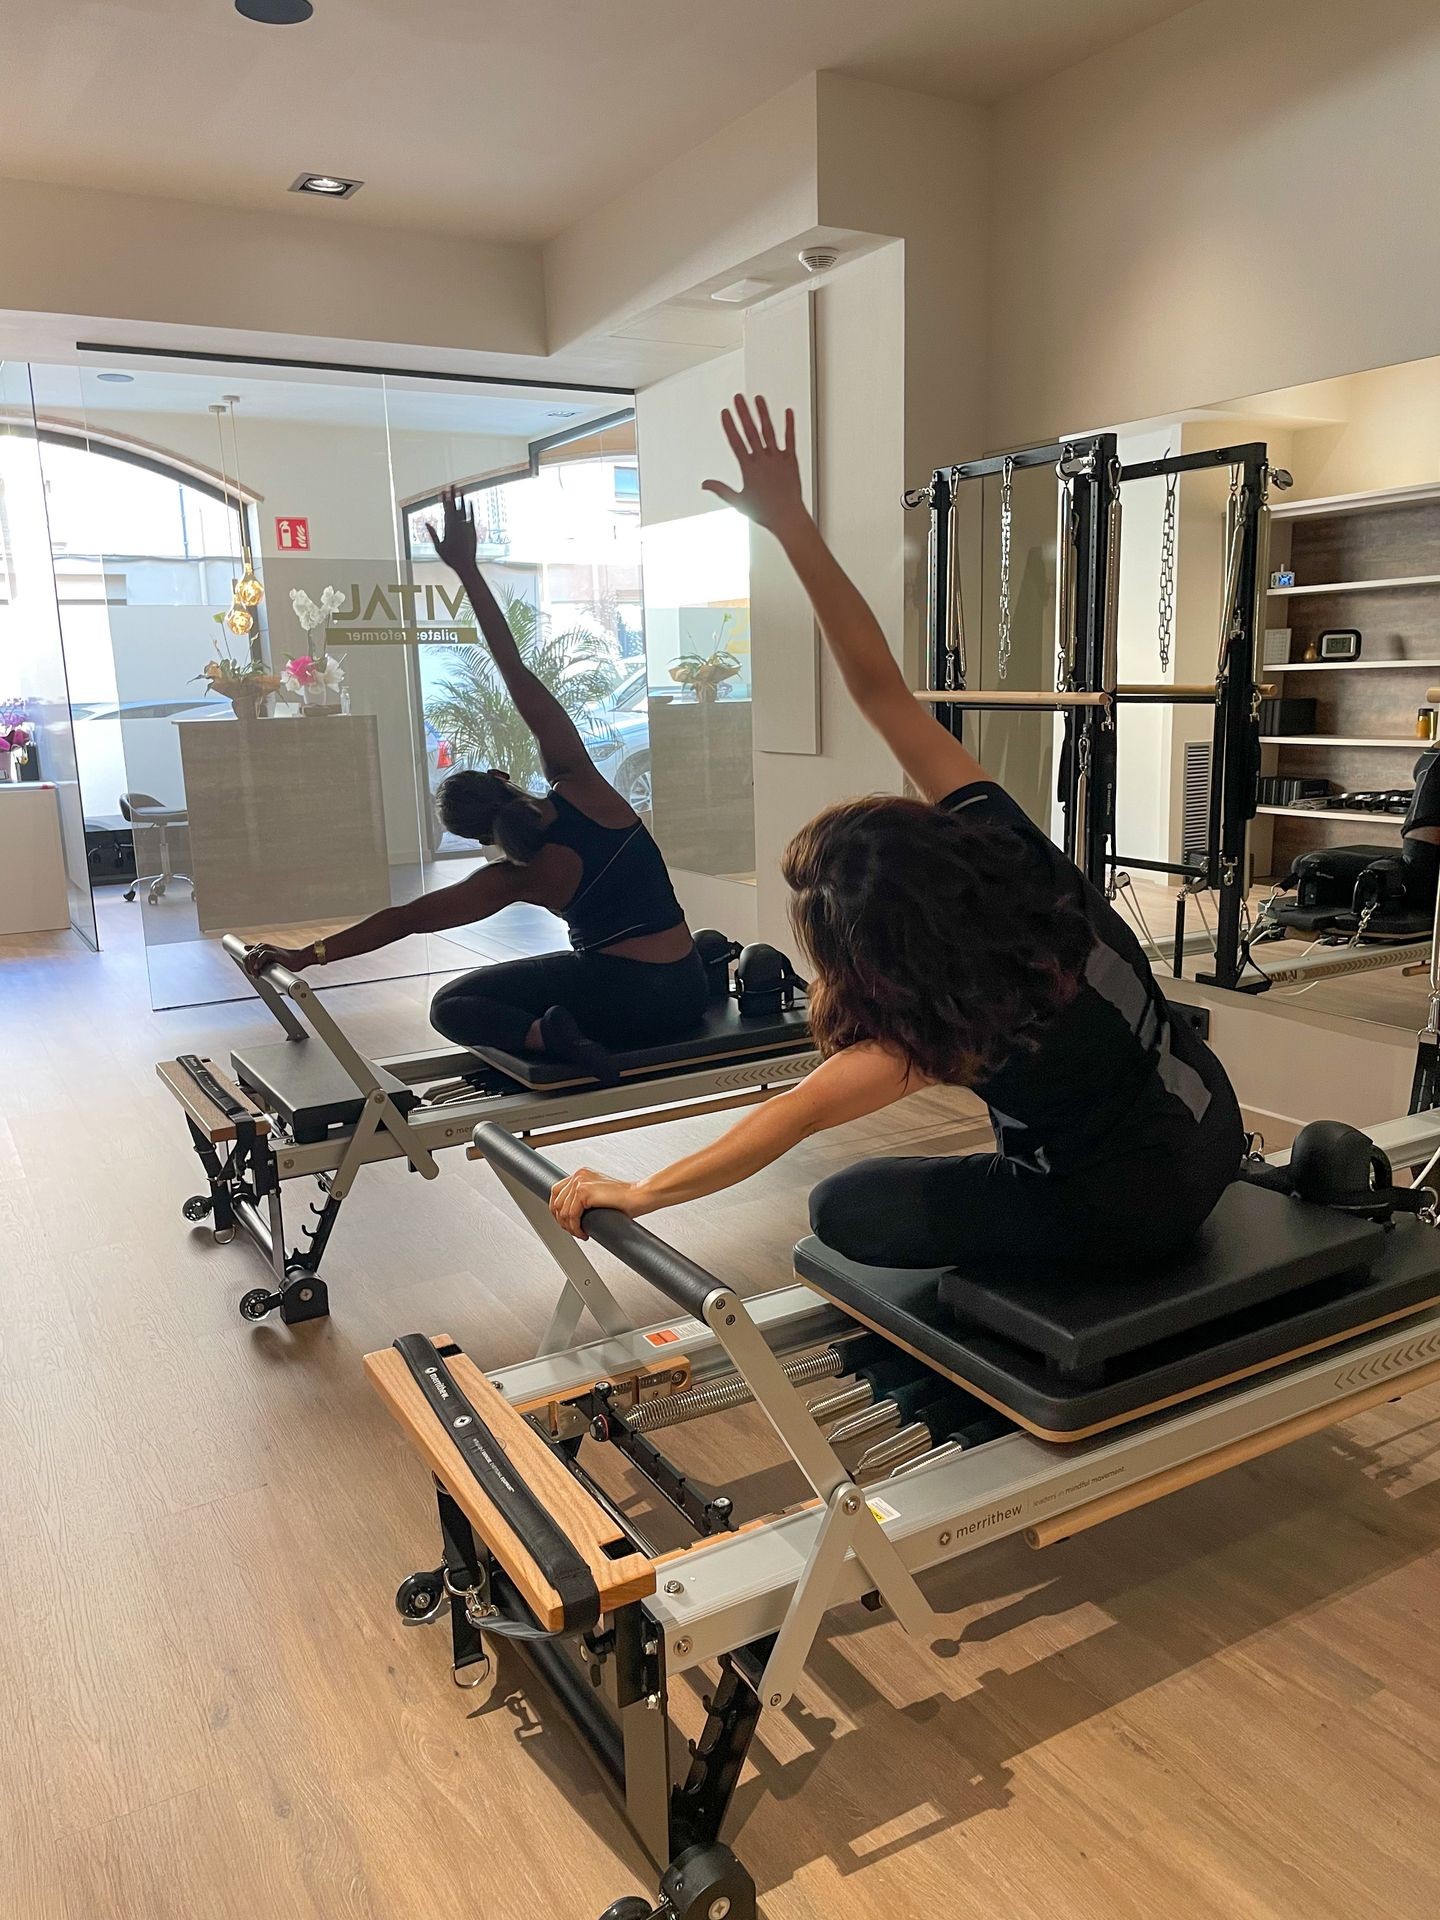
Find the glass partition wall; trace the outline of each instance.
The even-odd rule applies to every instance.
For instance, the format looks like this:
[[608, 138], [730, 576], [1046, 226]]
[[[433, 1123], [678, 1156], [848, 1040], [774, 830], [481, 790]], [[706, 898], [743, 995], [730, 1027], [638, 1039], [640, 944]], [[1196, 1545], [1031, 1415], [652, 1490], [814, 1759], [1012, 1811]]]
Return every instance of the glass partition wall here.
[[[476, 501], [483, 561], [528, 651], [638, 801], [649, 770], [633, 419], [626, 394], [110, 355], [77, 366], [32, 369], [50, 542], [74, 706], [77, 772], [92, 843], [132, 834], [136, 868], [99, 891], [101, 944], [143, 938], [156, 1008], [231, 998], [246, 991], [221, 942], [226, 933], [298, 945], [420, 891], [457, 880], [481, 856], [471, 844], [445, 844], [434, 816], [433, 790], [452, 766], [506, 764], [532, 777], [452, 576], [434, 560], [423, 524], [450, 482]], [[564, 932], [548, 914], [518, 906], [479, 926], [411, 940], [326, 970], [327, 985], [445, 971], [558, 944]]]
[[[34, 783], [54, 798], [28, 796], [27, 830], [36, 832], [36, 812], [52, 805], [59, 832], [70, 926], [93, 949], [97, 938], [71, 701], [51, 557], [46, 488], [27, 365], [0, 362], [0, 761], [1, 803], [12, 782]], [[20, 834], [21, 826], [0, 815], [0, 839]]]

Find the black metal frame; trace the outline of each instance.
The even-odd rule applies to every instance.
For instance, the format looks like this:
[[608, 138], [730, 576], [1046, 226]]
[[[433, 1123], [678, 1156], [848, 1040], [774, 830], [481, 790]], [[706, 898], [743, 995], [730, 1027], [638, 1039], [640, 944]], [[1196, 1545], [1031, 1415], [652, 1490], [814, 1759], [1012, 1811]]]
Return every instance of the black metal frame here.
[[[673, 1780], [664, 1633], [638, 1601], [617, 1609], [603, 1629], [553, 1634], [512, 1620], [518, 1607], [503, 1571], [447, 1489], [434, 1482], [442, 1545], [441, 1565], [403, 1581], [395, 1599], [403, 1619], [418, 1625], [437, 1619], [449, 1607], [454, 1675], [491, 1666], [491, 1646], [515, 1652], [542, 1679], [578, 1733], [635, 1835], [660, 1871], [660, 1899], [649, 1920], [707, 1920], [722, 1899], [730, 1920], [756, 1920], [755, 1883], [720, 1837], [763, 1709], [758, 1687], [775, 1640], [771, 1636], [722, 1656], [719, 1683], [704, 1699], [705, 1721], [683, 1782]], [[569, 1449], [532, 1419], [532, 1424], [589, 1490], [591, 1486]], [[654, 1553], [608, 1499], [604, 1502], [634, 1550]]]
[[[928, 501], [931, 512], [928, 685], [938, 691], [945, 685], [950, 595], [950, 526], [960, 482], [1046, 465], [1062, 470], [1074, 483], [1072, 631], [1069, 635], [1076, 691], [1109, 693], [1107, 705], [1063, 709], [1065, 730], [1058, 789], [1065, 820], [1064, 849], [1095, 886], [1108, 890], [1112, 875], [1125, 867], [1167, 874], [1218, 893], [1215, 970], [1198, 978], [1229, 990], [1259, 993], [1269, 986], [1263, 975], [1243, 979], [1249, 959], [1244, 917], [1248, 831], [1258, 803], [1259, 757], [1258, 617], [1269, 467], [1267, 445], [1257, 441], [1121, 466], [1114, 433], [1091, 435], [935, 470], [928, 488], [906, 497], [909, 506]], [[1217, 661], [1208, 842], [1202, 865], [1125, 857], [1115, 849], [1117, 718], [1125, 704], [1203, 705], [1213, 698], [1207, 691], [1118, 690], [1114, 653], [1118, 560], [1118, 501], [1126, 483], [1228, 467], [1237, 471], [1238, 559], [1229, 631]], [[963, 737], [964, 712], [984, 709], [979, 702], [968, 709], [938, 702], [932, 711], [955, 737]], [[1186, 891], [1177, 900], [1173, 972], [1183, 978]]]

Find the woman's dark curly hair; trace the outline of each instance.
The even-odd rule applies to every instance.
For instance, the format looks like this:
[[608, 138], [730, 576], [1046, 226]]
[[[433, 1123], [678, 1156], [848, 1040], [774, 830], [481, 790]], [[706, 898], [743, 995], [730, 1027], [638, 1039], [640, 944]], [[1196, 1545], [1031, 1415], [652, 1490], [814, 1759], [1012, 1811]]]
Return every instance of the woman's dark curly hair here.
[[1092, 937], [1078, 896], [1059, 883], [1042, 850], [1009, 828], [902, 797], [874, 796], [832, 805], [801, 829], [783, 854], [782, 871], [792, 891], [791, 920], [813, 970], [809, 1004], [811, 1030], [826, 1055], [866, 1039], [890, 1045], [931, 1081], [972, 1086], [996, 1071], [1017, 1046], [1034, 1045], [1036, 1031], [1074, 998]]

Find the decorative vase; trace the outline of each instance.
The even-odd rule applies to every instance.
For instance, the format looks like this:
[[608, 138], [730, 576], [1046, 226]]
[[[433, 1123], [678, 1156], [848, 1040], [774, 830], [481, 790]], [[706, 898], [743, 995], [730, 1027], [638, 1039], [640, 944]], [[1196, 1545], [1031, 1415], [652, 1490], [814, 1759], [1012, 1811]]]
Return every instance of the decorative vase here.
[[231, 704], [236, 720], [243, 725], [255, 724], [262, 718], [259, 700], [253, 696], [231, 695]]

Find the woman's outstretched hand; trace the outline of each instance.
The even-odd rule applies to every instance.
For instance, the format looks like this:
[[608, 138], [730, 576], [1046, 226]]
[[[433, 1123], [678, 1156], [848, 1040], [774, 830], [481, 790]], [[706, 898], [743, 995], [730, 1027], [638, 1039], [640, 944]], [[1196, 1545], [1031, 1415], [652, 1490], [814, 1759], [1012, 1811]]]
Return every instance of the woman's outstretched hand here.
[[313, 947], [289, 948], [263, 942], [250, 946], [245, 955], [243, 966], [250, 977], [255, 978], [269, 965], [278, 964], [294, 974], [314, 963], [315, 955]]
[[556, 1184], [550, 1195], [550, 1211], [559, 1224], [578, 1239], [587, 1239], [582, 1227], [582, 1217], [589, 1210], [599, 1208], [623, 1213], [632, 1218], [647, 1210], [641, 1185], [608, 1178], [587, 1168], [581, 1168]]
[[735, 395], [734, 408], [722, 411], [722, 426], [739, 464], [742, 487], [738, 490], [711, 478], [702, 487], [777, 535], [806, 514], [794, 444], [794, 410], [786, 409], [783, 441], [775, 430], [765, 398], [757, 396], [754, 413], [744, 395]]
[[432, 522], [426, 521], [426, 529], [438, 557], [462, 578], [476, 568], [477, 538], [472, 508], [460, 499], [453, 485], [442, 493], [443, 525], [439, 532]]

